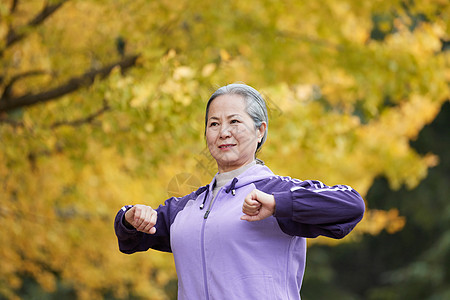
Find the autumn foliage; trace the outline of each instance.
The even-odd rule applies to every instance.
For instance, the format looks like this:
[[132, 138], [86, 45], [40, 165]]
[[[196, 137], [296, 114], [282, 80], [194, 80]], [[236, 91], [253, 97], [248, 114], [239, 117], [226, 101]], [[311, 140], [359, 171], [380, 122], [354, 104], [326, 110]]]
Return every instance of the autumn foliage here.
[[[73, 290], [80, 299], [102, 299], [107, 293], [117, 298], [168, 299], [167, 284], [176, 277], [171, 255], [154, 251], [130, 256], [119, 253], [112, 224], [116, 211], [126, 204], [142, 203], [156, 207], [169, 196], [190, 191], [196, 184], [207, 184], [215, 172], [215, 164], [207, 152], [204, 136], [204, 108], [209, 95], [218, 87], [227, 83], [244, 82], [260, 90], [267, 99], [270, 110], [269, 135], [260, 157], [275, 173], [303, 179], [318, 179], [330, 185], [345, 183], [354, 187], [364, 195], [378, 176], [385, 176], [393, 189], [405, 186], [412, 189], [427, 176], [428, 168], [440, 162], [432, 152], [421, 156], [409, 146], [424, 126], [432, 121], [449, 98], [450, 54], [445, 48], [450, 38], [450, 4], [446, 1], [255, 1], [158, 1], [13, 0], [0, 2], [0, 266], [0, 296], [15, 300], [26, 278], [33, 278], [46, 293], [61, 289]], [[345, 241], [351, 242], [363, 235], [400, 231], [406, 220], [395, 210], [372, 210], [367, 202], [368, 211], [364, 220]], [[316, 239], [316, 243], [332, 243], [327, 239]]]

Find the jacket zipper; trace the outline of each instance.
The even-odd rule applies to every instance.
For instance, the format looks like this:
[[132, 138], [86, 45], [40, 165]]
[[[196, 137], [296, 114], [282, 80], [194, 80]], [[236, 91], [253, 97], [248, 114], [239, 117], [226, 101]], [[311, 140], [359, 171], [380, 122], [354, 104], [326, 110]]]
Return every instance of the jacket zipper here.
[[205, 228], [207, 219], [211, 211], [214, 201], [214, 200], [220, 192], [220, 189], [217, 194], [212, 198], [207, 210], [204, 215], [204, 218], [202, 226], [201, 235], [201, 242], [202, 260], [203, 274], [205, 293], [205, 300], [209, 300], [208, 286], [207, 277], [206, 258], [205, 247]]
[[218, 193], [220, 193], [220, 190], [219, 190], [216, 195], [212, 198], [204, 215], [204, 217], [205, 221], [208, 217], [211, 211], [213, 204], [214, 203], [216, 198], [217, 198]]
[[201, 240], [202, 260], [203, 274], [205, 294], [205, 299], [208, 300], [209, 300], [208, 288], [207, 279], [206, 259], [205, 251], [204, 236], [204, 235], [206, 219], [204, 219], [202, 225]]
[[[206, 258], [205, 247], [205, 228], [207, 219], [212, 209], [214, 203], [216, 199], [223, 189], [223, 188], [224, 187], [220, 188], [216, 195], [213, 196], [210, 203], [209, 203], [207, 211], [205, 213], [203, 218], [204, 218], [202, 226], [201, 235], [201, 241], [202, 261], [203, 273], [205, 292], [205, 300], [209, 300], [208, 288], [207, 277]], [[234, 180], [233, 178], [233, 188], [232, 193], [234, 197], [235, 193], [234, 185], [237, 181], [236, 177]], [[201, 209], [204, 207], [202, 206], [199, 208]], [[207, 197], [209, 197], [208, 194]], [[228, 190], [227, 193], [229, 192]]]

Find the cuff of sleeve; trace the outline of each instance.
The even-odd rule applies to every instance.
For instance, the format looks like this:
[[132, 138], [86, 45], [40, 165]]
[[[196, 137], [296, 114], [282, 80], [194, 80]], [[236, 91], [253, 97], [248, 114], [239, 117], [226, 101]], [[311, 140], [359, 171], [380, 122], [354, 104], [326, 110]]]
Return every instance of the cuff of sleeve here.
[[292, 198], [291, 191], [287, 191], [285, 192], [273, 193], [273, 195], [275, 199], [276, 206], [275, 208], [275, 212], [274, 216], [277, 217], [292, 217], [293, 213], [293, 204]]
[[123, 215], [121, 219], [121, 226], [123, 231], [131, 233], [131, 232], [135, 232], [137, 230], [133, 227], [134, 228], [131, 228], [125, 224], [125, 215]]
[[122, 208], [122, 211], [120, 215], [119, 213], [119, 225], [120, 231], [129, 234], [137, 232], [138, 231], [134, 228], [129, 228], [129, 227], [125, 225], [125, 215], [126, 211], [133, 207], [132, 205], [127, 205]]

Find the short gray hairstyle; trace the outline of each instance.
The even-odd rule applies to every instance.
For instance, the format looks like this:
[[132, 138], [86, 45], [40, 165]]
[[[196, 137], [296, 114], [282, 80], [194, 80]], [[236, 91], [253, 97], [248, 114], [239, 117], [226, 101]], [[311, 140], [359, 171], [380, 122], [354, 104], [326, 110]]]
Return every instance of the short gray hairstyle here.
[[268, 125], [268, 114], [265, 100], [262, 96], [257, 90], [252, 87], [245, 84], [234, 83], [229, 85], [223, 86], [218, 89], [212, 94], [207, 103], [206, 109], [205, 120], [205, 135], [208, 119], [209, 107], [213, 100], [218, 97], [224, 95], [238, 95], [242, 96], [246, 104], [246, 110], [248, 114], [254, 121], [255, 128], [259, 129], [264, 121], [266, 124], [266, 129], [263, 136], [261, 142], [258, 142], [256, 152], [258, 152], [266, 140], [267, 139]]

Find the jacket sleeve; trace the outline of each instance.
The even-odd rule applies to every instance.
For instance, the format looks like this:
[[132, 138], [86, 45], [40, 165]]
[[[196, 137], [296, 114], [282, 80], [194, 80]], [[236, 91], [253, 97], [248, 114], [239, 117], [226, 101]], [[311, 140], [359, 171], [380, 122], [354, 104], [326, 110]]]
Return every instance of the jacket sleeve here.
[[321, 235], [338, 239], [342, 238], [350, 232], [362, 218], [365, 210], [365, 205], [364, 201], [357, 191], [346, 185], [327, 186], [319, 181], [301, 181], [293, 179], [285, 180], [281, 188], [275, 188], [273, 193], [276, 203], [276, 210], [274, 215], [283, 231], [288, 234], [312, 238]]
[[142, 251], [146, 251], [151, 248], [157, 250], [167, 252], [172, 252], [170, 244], [170, 226], [174, 220], [178, 212], [182, 210], [187, 202], [192, 199], [194, 199], [205, 189], [201, 188], [199, 190], [181, 198], [177, 198], [173, 197], [166, 200], [163, 206], [162, 204], [156, 209], [157, 213], [157, 221], [155, 225], [156, 230], [156, 234], [149, 234], [137, 231], [136, 229], [130, 229], [124, 225], [124, 216], [127, 210], [134, 206], [128, 204], [120, 209], [115, 218], [114, 227], [117, 238], [118, 238], [119, 250], [124, 253], [129, 254]]

